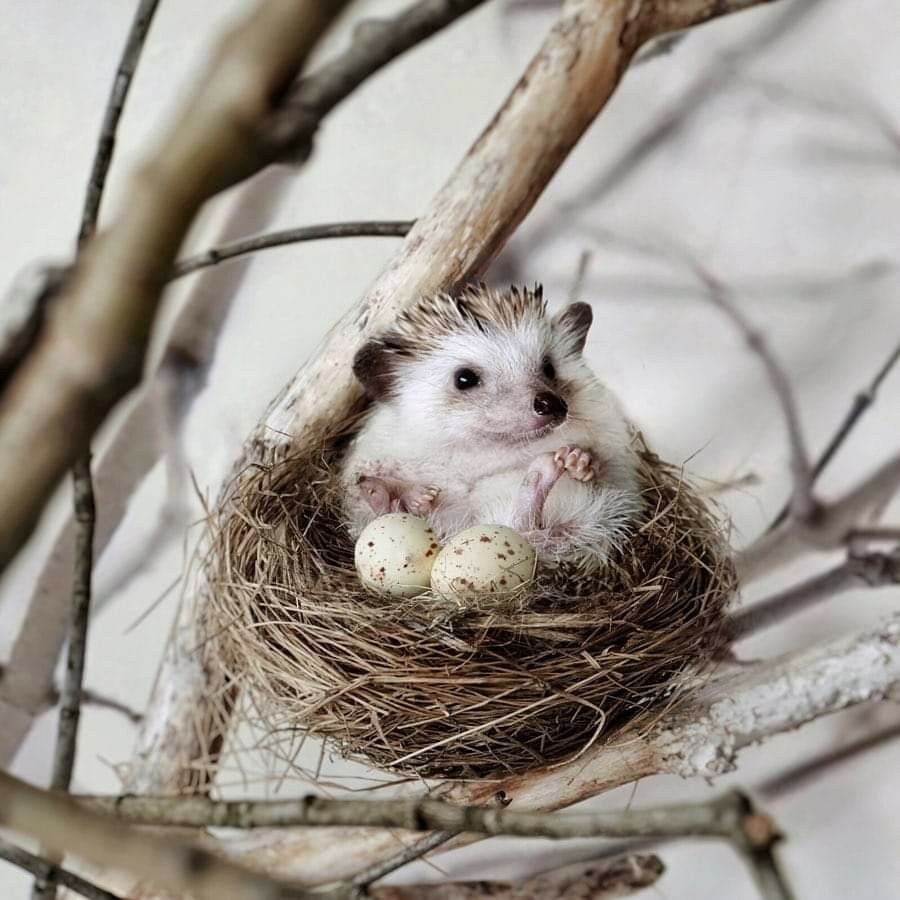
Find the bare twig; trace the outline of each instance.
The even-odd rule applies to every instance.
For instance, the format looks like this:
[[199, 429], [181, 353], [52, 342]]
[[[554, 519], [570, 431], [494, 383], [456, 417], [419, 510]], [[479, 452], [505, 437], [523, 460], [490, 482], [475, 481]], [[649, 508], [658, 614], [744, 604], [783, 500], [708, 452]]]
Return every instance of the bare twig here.
[[68, 790], [74, 765], [85, 662], [91, 592], [92, 544], [95, 515], [93, 490], [89, 470], [90, 462], [88, 458], [78, 461], [74, 472], [75, 508], [79, 529], [76, 535], [76, 568], [66, 673], [60, 696], [59, 718], [50, 788], [58, 792]]
[[[88, 447], [76, 461], [72, 471], [75, 521], [75, 560], [67, 667], [61, 698], [50, 787], [57, 791], [68, 791], [75, 760], [92, 591], [93, 549], [96, 514], [90, 451]], [[95, 232], [105, 185], [114, 150], [117, 128], [159, 0], [140, 0], [128, 34], [107, 104], [89, 179], [77, 240], [79, 253]], [[35, 879], [32, 897], [52, 900], [57, 895], [53, 870], [48, 877]]]
[[737, 641], [755, 634], [809, 608], [816, 603], [862, 585], [876, 587], [900, 584], [900, 548], [890, 553], [874, 552], [862, 554], [849, 554], [845, 561], [802, 582], [757, 603], [731, 617], [730, 626], [733, 641]]
[[[867, 387], [856, 394], [846, 414], [824, 449], [813, 465], [811, 472], [811, 483], [815, 482], [853, 431], [864, 414], [875, 402], [882, 383], [890, 373], [900, 358], [900, 344], [896, 344]], [[784, 522], [790, 511], [790, 503], [787, 503], [779, 512], [769, 527], [769, 531], [774, 530]]]
[[0, 824], [12, 830], [34, 837], [57, 854], [71, 852], [97, 865], [131, 872], [181, 896], [188, 895], [211, 900], [308, 900], [309, 892], [270, 879], [222, 859], [197, 846], [164, 839], [146, 832], [126, 827], [120, 822], [87, 810], [69, 798], [35, 788], [5, 773], [0, 772]]
[[391, 18], [363, 20], [355, 26], [351, 43], [343, 54], [298, 82], [287, 97], [281, 112], [271, 123], [268, 139], [273, 156], [305, 158], [309, 151], [309, 142], [319, 121], [363, 82], [381, 68], [481, 4], [485, 0], [418, 0]]
[[0, 858], [32, 874], [39, 880], [46, 880], [52, 871], [55, 882], [71, 890], [90, 900], [123, 900], [119, 896], [108, 891], [67, 870], [59, 868], [49, 861], [5, 841], [0, 838]]
[[174, 265], [170, 278], [174, 280], [201, 269], [242, 255], [288, 244], [326, 239], [381, 236], [404, 237], [414, 224], [415, 220], [396, 220], [392, 221], [366, 221], [333, 223], [307, 226], [279, 231], [232, 242], [180, 260]]
[[357, 888], [364, 889], [374, 882], [420, 858], [441, 845], [445, 844], [457, 835], [459, 831], [434, 831], [422, 837], [417, 838], [402, 850], [356, 873], [352, 879], [352, 885]]
[[838, 549], [848, 544], [861, 529], [860, 522], [867, 513], [876, 508], [880, 508], [892, 498], [900, 486], [900, 453], [884, 463], [872, 473], [840, 497], [820, 506], [814, 522], [809, 524], [791, 519], [786, 520], [777, 529], [765, 534], [735, 556], [741, 579], [746, 583], [759, 574], [767, 572], [812, 550], [827, 551]]
[[36, 347], [17, 372], [6, 393], [0, 414], [0, 568], [9, 561], [30, 533], [57, 480], [82, 452], [108, 412], [140, 379], [144, 354], [165, 278], [185, 234], [201, 204], [211, 196], [255, 172], [270, 160], [260, 126], [267, 122], [319, 36], [344, 3], [321, 4], [306, 0], [267, 0], [222, 40], [193, 96], [189, 97], [162, 144], [165, 150], [138, 169], [129, 186], [130, 201], [110, 228], [92, 240]]
[[752, 351], [761, 361], [778, 400], [784, 417], [791, 450], [791, 466], [793, 478], [793, 490], [790, 504], [793, 515], [805, 524], [814, 520], [820, 507], [812, 492], [812, 471], [801, 423], [799, 411], [790, 380], [762, 334], [757, 330], [731, 298], [725, 285], [696, 261], [689, 261], [691, 268], [706, 287], [710, 299], [735, 325]]
[[637, 891], [655, 884], [665, 869], [659, 857], [643, 854], [634, 854], [570, 865], [516, 882], [482, 881], [383, 887], [377, 887], [367, 894], [379, 900], [418, 900], [423, 897], [432, 900], [476, 900], [481, 897], [496, 900], [609, 900], [630, 895]]
[[851, 742], [804, 760], [795, 765], [768, 778], [757, 787], [756, 791], [763, 796], [773, 798], [806, 786], [834, 767], [882, 745], [900, 739], [900, 722]]

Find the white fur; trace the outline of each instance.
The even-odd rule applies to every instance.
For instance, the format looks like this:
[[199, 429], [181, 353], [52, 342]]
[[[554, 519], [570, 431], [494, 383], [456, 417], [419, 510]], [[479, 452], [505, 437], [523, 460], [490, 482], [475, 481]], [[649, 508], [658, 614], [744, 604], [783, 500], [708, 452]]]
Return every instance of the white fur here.
[[[441, 492], [428, 518], [442, 540], [473, 524], [504, 524], [524, 532], [545, 561], [572, 560], [590, 568], [606, 562], [609, 552], [626, 538], [641, 507], [629, 427], [615, 397], [594, 377], [578, 350], [578, 339], [558, 316], [555, 320], [536, 311], [512, 330], [465, 328], [439, 342], [438, 346], [420, 358], [397, 362], [392, 397], [376, 404], [345, 457], [343, 472], [347, 525], [354, 536], [376, 516], [357, 484], [362, 475], [393, 479], [412, 485], [436, 487]], [[549, 492], [538, 528], [523, 528], [521, 505], [524, 479], [535, 460], [571, 443], [591, 453], [601, 466], [599, 477], [584, 483], [564, 473]], [[536, 392], [550, 389], [562, 396], [570, 410], [565, 421], [543, 434], [534, 434], [537, 418], [532, 409]], [[482, 375], [481, 386], [461, 393], [452, 378], [459, 367], [471, 367]], [[552, 383], [541, 374], [543, 359], [550, 356], [558, 375]]]

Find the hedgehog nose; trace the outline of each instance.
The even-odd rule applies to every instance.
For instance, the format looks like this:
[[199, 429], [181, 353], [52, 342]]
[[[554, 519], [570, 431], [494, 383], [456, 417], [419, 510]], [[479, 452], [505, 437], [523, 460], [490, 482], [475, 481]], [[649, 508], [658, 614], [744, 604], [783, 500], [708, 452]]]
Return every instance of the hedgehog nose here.
[[567, 405], [563, 399], [556, 395], [548, 391], [538, 393], [535, 397], [533, 405], [535, 413], [541, 416], [550, 417], [557, 419], [563, 419], [567, 413]]

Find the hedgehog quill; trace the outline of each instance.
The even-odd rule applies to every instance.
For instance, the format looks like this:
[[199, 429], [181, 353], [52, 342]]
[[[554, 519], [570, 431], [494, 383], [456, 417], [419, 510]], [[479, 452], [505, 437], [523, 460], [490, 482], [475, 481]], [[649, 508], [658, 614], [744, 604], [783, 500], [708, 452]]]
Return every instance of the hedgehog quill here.
[[443, 294], [423, 299], [400, 317], [393, 328], [361, 347], [354, 360], [354, 371], [374, 405], [349, 449], [342, 470], [345, 515], [354, 538], [372, 519], [390, 512], [407, 512], [427, 519], [442, 541], [475, 524], [505, 525], [522, 533], [544, 563], [572, 562], [587, 570], [602, 566], [630, 532], [641, 510], [632, 432], [617, 400], [592, 372], [582, 356], [593, 313], [587, 303], [572, 303], [551, 317], [540, 287], [499, 291], [473, 285], [457, 295]]

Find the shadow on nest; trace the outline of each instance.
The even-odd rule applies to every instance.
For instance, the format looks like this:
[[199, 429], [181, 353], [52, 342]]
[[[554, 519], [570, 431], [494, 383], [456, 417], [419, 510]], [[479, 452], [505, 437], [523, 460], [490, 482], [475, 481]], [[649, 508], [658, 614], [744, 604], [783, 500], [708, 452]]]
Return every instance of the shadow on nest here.
[[209, 645], [235, 684], [248, 693], [254, 716], [270, 734], [310, 733], [327, 739], [342, 755], [408, 775], [464, 779], [490, 778], [572, 759], [627, 723], [650, 726], [683, 692], [688, 677], [708, 670], [727, 642], [724, 612], [735, 591], [735, 575], [720, 522], [680, 473], [641, 446], [639, 469], [646, 512], [633, 537], [605, 569], [588, 576], [566, 567], [540, 569], [533, 583], [504, 597], [456, 603], [427, 594], [411, 601], [374, 595], [362, 590], [353, 563], [353, 544], [341, 522], [335, 452], [288, 458], [246, 471], [237, 478], [229, 503], [216, 521], [207, 565], [212, 595]]

